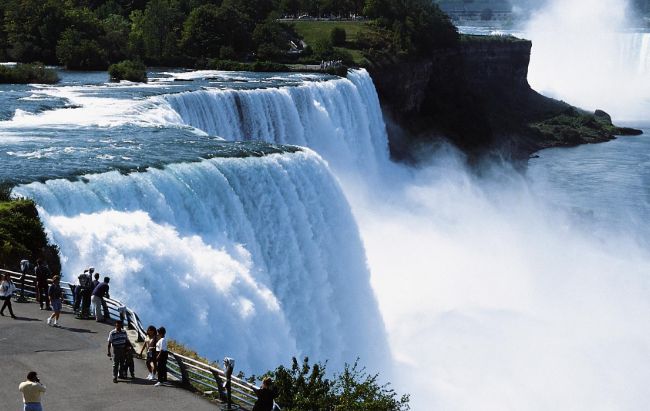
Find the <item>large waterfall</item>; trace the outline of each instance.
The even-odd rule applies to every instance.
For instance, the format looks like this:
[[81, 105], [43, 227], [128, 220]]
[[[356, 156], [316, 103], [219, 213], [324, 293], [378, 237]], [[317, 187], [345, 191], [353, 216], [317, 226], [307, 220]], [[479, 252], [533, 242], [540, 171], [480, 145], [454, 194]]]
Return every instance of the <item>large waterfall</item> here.
[[180, 116], [183, 123], [211, 134], [235, 141], [259, 140], [282, 144], [293, 144], [312, 148], [336, 167], [351, 168], [373, 174], [377, 172], [378, 163], [388, 159], [388, 149], [385, 128], [377, 95], [368, 73], [364, 69], [349, 72], [348, 78], [321, 82], [311, 82], [295, 87], [256, 89], [251, 90], [211, 89], [173, 94], [166, 97], [171, 106]]
[[19, 186], [14, 194], [34, 199], [41, 208], [44, 221], [54, 240], [61, 248], [64, 270], [70, 275], [91, 263], [112, 277], [113, 295], [128, 302], [147, 320], [168, 325], [175, 337], [212, 357], [227, 354], [237, 357], [244, 370], [257, 371], [286, 362], [289, 356], [303, 353], [339, 366], [361, 355], [367, 364], [378, 364], [388, 353], [382, 322], [372, 290], [357, 227], [341, 191], [318, 156], [308, 151], [243, 158], [218, 158], [192, 163], [173, 164], [163, 168], [125, 175], [115, 172], [84, 176], [83, 181], [54, 180]]

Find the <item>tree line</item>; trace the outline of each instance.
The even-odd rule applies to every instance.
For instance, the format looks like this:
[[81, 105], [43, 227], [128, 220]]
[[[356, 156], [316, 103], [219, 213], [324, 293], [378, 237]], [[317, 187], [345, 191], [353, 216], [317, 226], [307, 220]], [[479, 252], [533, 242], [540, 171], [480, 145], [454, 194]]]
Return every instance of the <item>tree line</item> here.
[[363, 15], [371, 19], [376, 28], [374, 38], [366, 38], [362, 47], [392, 49], [409, 53], [420, 52], [434, 47], [453, 43], [457, 37], [456, 30], [439, 8], [429, 0], [135, 0], [3, 0], [0, 4], [0, 60], [60, 64], [70, 69], [104, 69], [110, 64], [127, 59], [143, 61], [146, 65], [193, 66], [207, 59], [237, 60], [241, 61], [262, 60], [278, 61], [286, 59], [290, 41], [299, 39], [291, 25], [278, 20], [281, 16], [322, 15], [340, 16]]

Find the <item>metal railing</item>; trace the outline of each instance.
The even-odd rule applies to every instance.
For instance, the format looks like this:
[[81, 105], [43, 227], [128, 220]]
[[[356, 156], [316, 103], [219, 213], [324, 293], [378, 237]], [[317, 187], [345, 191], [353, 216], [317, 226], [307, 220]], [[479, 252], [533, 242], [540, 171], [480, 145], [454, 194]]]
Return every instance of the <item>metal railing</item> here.
[[[187, 387], [193, 386], [201, 391], [217, 391], [220, 402], [225, 402], [227, 398], [226, 385], [227, 377], [225, 371], [213, 365], [184, 356], [169, 350], [169, 358], [174, 361], [168, 361], [168, 373]], [[127, 320], [128, 328], [136, 331], [139, 342], [144, 341], [146, 332], [136, 312], [117, 300], [110, 298], [104, 298], [107, 308], [108, 320], [120, 320], [120, 310], [125, 312], [123, 320]], [[235, 403], [243, 409], [252, 409], [257, 397], [254, 390], [259, 387], [231, 375], [231, 395]], [[24, 295], [35, 299], [37, 293], [35, 275], [22, 273], [0, 269], [0, 273], [9, 273], [16, 286], [16, 295], [20, 295], [23, 291], [22, 285], [24, 280]], [[69, 282], [59, 281], [63, 292], [63, 303], [71, 307], [74, 303], [73, 291], [75, 286]]]

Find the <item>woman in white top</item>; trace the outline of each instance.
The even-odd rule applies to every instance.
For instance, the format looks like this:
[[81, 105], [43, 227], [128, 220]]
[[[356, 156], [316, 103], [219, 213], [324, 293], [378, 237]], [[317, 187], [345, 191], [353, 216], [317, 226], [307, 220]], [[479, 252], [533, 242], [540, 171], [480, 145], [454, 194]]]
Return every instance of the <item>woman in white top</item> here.
[[11, 279], [10, 274], [6, 273], [0, 285], [0, 300], [4, 302], [0, 311], [0, 315], [4, 316], [4, 309], [8, 308], [10, 314], [13, 319], [17, 318], [14, 314], [12, 309], [11, 298], [16, 288]]
[[166, 330], [163, 326], [157, 329], [158, 336], [158, 340], [156, 343], [157, 365], [158, 381], [154, 386], [159, 386], [167, 381], [167, 359], [168, 357], [166, 336]]

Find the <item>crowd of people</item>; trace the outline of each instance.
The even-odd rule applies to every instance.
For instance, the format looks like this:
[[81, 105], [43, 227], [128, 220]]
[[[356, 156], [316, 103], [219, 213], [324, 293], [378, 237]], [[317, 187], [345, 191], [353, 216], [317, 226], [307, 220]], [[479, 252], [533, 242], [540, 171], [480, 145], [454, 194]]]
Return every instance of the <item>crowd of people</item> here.
[[[134, 357], [144, 359], [148, 372], [146, 380], [156, 381], [154, 386], [158, 387], [167, 384], [167, 364], [168, 356], [166, 330], [164, 326], [157, 328], [152, 325], [147, 327], [144, 342], [138, 354], [123, 325], [124, 310], [118, 310], [121, 319], [115, 321], [115, 327], [108, 335], [107, 355], [112, 361], [112, 381], [117, 384], [119, 379], [135, 379], [135, 368]], [[104, 298], [109, 298], [109, 277], [104, 277], [103, 282], [99, 282], [100, 274], [95, 272], [94, 267], [88, 267], [77, 279], [76, 283], [71, 288], [73, 299], [73, 309], [78, 318], [83, 319], [93, 318], [100, 323], [110, 318]], [[51, 310], [52, 314], [46, 320], [48, 325], [58, 328], [64, 293], [61, 287], [61, 279], [59, 275], [52, 275], [46, 263], [39, 259], [34, 269], [36, 298], [41, 310]], [[39, 381], [36, 371], [29, 371], [26, 380], [19, 385], [19, 389], [23, 396], [24, 411], [42, 411], [41, 397], [47, 388]], [[274, 399], [277, 395], [277, 391], [273, 386], [271, 378], [266, 378], [259, 389], [254, 390], [258, 398], [252, 411], [272, 411], [274, 406]], [[4, 316], [4, 310], [8, 309], [12, 318], [17, 318], [14, 314], [10, 299], [17, 289], [9, 273], [3, 275], [0, 284], [0, 300], [2, 304], [0, 315]], [[28, 272], [29, 264], [20, 264], [24, 275]]]
[[342, 67], [344, 61], [340, 60], [332, 60], [330, 61], [321, 61], [320, 65], [320, 69], [323, 70], [331, 68], [337, 68]]

